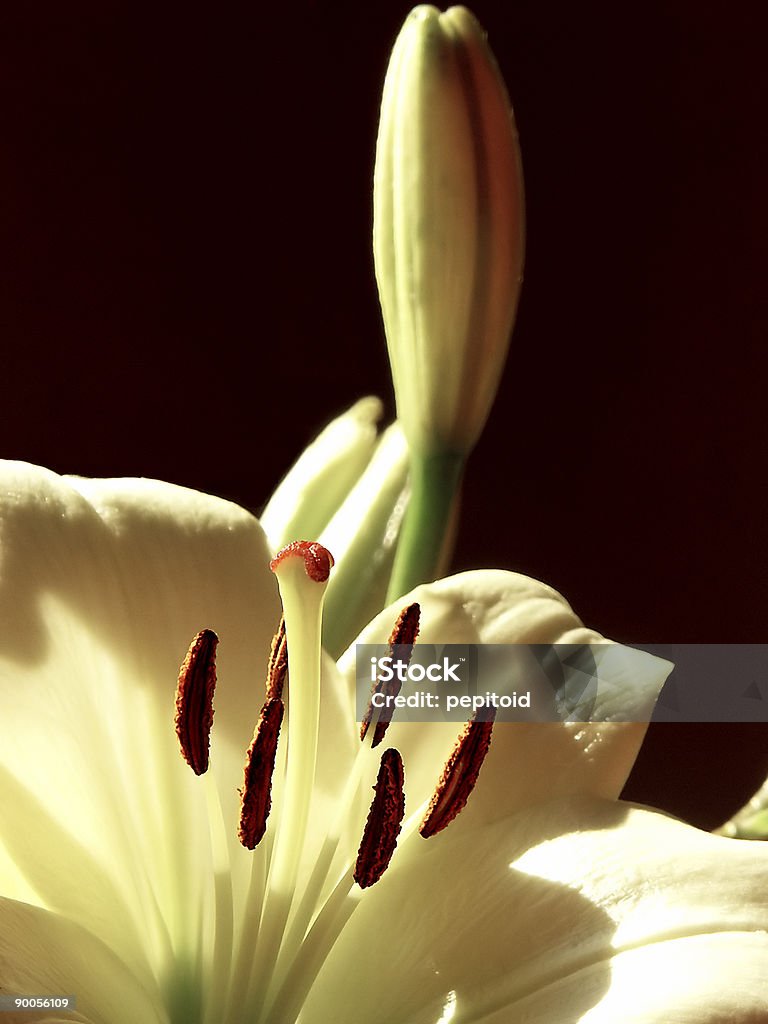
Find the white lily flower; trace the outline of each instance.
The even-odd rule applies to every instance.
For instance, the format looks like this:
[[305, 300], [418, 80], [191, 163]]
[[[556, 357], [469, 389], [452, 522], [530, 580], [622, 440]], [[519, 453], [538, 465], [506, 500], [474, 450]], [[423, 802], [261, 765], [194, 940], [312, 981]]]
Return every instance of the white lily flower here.
[[[346, 675], [325, 659], [321, 686], [316, 671], [319, 597], [286, 609], [291, 665], [286, 743], [279, 744], [267, 833], [254, 852], [237, 841], [243, 759], [264, 695], [262, 681], [280, 608], [265, 537], [256, 519], [230, 503], [158, 482], [65, 479], [23, 463], [0, 465], [0, 678], [4, 724], [0, 776], [3, 823], [0, 848], [0, 993], [77, 995], [77, 1013], [9, 1013], [6, 1020], [91, 1024], [301, 1024], [553, 1021], [706, 1021], [763, 1019], [766, 956], [765, 847], [708, 837], [660, 815], [614, 803], [642, 736], [640, 726], [552, 726], [496, 728], [488, 757], [466, 809], [444, 833], [425, 841], [415, 830], [452, 740], [447, 730], [392, 724], [387, 739], [403, 753], [407, 815], [390, 868], [376, 884], [362, 890], [352, 879], [379, 756], [358, 738]], [[511, 573], [472, 573], [419, 589], [425, 635], [461, 643], [596, 639], [551, 588]], [[173, 731], [174, 678], [188, 641], [203, 626], [215, 627], [221, 638], [209, 772], [199, 779], [182, 760]], [[615, 698], [646, 702], [662, 684], [668, 666], [647, 658], [639, 678], [609, 680]], [[365, 638], [377, 637], [397, 608], [374, 621]]]

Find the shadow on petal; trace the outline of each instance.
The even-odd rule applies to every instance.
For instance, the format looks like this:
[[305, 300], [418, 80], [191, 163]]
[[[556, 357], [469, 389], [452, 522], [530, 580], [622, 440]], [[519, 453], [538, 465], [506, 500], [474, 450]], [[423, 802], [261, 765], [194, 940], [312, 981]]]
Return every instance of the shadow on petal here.
[[437, 1024], [451, 991], [456, 993], [454, 1024], [486, 1016], [547, 985], [555, 978], [591, 965], [591, 987], [572, 993], [561, 1024], [574, 1024], [601, 999], [610, 986], [610, 966], [604, 959], [614, 933], [614, 922], [605, 912], [571, 888], [514, 870], [511, 865], [526, 844], [507, 821], [494, 823], [469, 834], [451, 836], [450, 830], [430, 842], [414, 834], [404, 843], [387, 874], [360, 905], [335, 946], [310, 995], [305, 1012], [307, 1021], [335, 1020], [336, 1024], [365, 1020], [367, 1024], [389, 1024], [393, 1019], [414, 1024]]

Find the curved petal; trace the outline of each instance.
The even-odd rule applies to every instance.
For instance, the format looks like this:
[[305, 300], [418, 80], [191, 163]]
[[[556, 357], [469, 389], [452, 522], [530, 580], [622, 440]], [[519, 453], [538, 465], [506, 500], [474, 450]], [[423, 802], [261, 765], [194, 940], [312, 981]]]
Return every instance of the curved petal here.
[[[589, 793], [608, 798], [618, 797], [634, 762], [647, 726], [643, 721], [619, 723], [498, 723], [494, 728], [491, 747], [472, 798], [454, 827], [461, 828], [502, 817], [521, 807], [570, 793]], [[358, 638], [357, 643], [385, 643], [401, 608], [415, 600], [421, 604], [421, 629], [419, 642], [434, 644], [554, 644], [608, 643], [599, 634], [585, 628], [565, 600], [549, 586], [524, 576], [499, 570], [482, 570], [465, 573], [418, 588], [395, 605], [383, 611]], [[396, 715], [387, 740], [403, 752], [411, 811], [430, 793], [461, 729], [457, 723], [397, 723]], [[627, 718], [647, 716], [672, 665], [638, 651], [630, 660], [618, 658], [604, 666], [599, 700], [612, 716], [619, 707]], [[352, 692], [355, 684], [354, 644], [339, 662]]]
[[[269, 646], [281, 615], [276, 583], [269, 569], [269, 549], [258, 521], [241, 507], [215, 497], [159, 481], [122, 479], [110, 480], [69, 479], [71, 486], [86, 498], [105, 526], [117, 586], [122, 597], [123, 639], [128, 629], [139, 680], [154, 682], [165, 689], [169, 675], [174, 685], [179, 665], [194, 634], [206, 624], [218, 632], [220, 639], [215, 733], [241, 745], [248, 742], [254, 716], [262, 700]], [[81, 577], [90, 570], [98, 580], [103, 565], [77, 565]]]
[[17, 865], [23, 865], [23, 875], [48, 908], [78, 922], [107, 944], [145, 985], [150, 985], [151, 973], [144, 951], [149, 942], [134, 920], [128, 894], [110, 878], [107, 871], [81, 842], [53, 819], [46, 806], [5, 768], [0, 765], [0, 805], [3, 809], [3, 841], [6, 851]]
[[[0, 463], [0, 680], [5, 730], [0, 759], [4, 792], [14, 791], [14, 831], [3, 831], [0, 847], [0, 892], [64, 911], [105, 939], [134, 965], [167, 950], [172, 938], [185, 955], [192, 955], [200, 918], [211, 914], [215, 893], [200, 889], [213, 874], [212, 863], [237, 888], [251, 863], [235, 839], [243, 759], [261, 703], [270, 636], [279, 619], [279, 604], [263, 533], [254, 517], [228, 502], [156, 481], [71, 481], [23, 463]], [[180, 758], [173, 726], [174, 696], [178, 668], [191, 638], [203, 625], [217, 629], [221, 639], [211, 762], [218, 793], [195, 778]], [[87, 873], [94, 866], [93, 882], [115, 912], [94, 918], [98, 899], [79, 898], [75, 878]], [[23, 830], [25, 814], [31, 822], [42, 804], [48, 816], [44, 831], [57, 842], [31, 843], [35, 829]], [[211, 833], [209, 808], [222, 819]], [[55, 882], [69, 877], [69, 891]]]
[[[412, 1024], [436, 1024], [446, 1003], [455, 1000], [453, 1024], [507, 1024], [521, 1020], [562, 1024], [580, 1021], [750, 1021], [768, 1013], [764, 979], [768, 964], [766, 875], [768, 846], [716, 838], [646, 809], [589, 798], [556, 801], [463, 834], [448, 832], [427, 843], [412, 835], [382, 881], [360, 903], [316, 981], [302, 1020], [365, 1021], [370, 1024], [401, 1019]], [[659, 997], [651, 992], [659, 979]]]
[[122, 660], [135, 685], [157, 688], [165, 701], [168, 686], [172, 695], [180, 663], [194, 634], [205, 625], [217, 630], [221, 638], [216, 734], [225, 733], [240, 745], [248, 740], [249, 724], [258, 705], [271, 637], [280, 618], [276, 583], [268, 568], [269, 554], [258, 520], [234, 504], [170, 484], [148, 480], [91, 480], [63, 477], [24, 463], [2, 462], [0, 466], [0, 612], [4, 658], [22, 667], [42, 665], [51, 654], [52, 639], [41, 612], [46, 599], [54, 598]]
[[[700, 935], [666, 941], [616, 954], [610, 962], [610, 986], [594, 1007], [578, 1018], [579, 1024], [692, 1024], [760, 1024], [768, 1018], [768, 1004], [764, 995], [766, 966], [768, 962], [768, 935], [764, 932], [735, 932], [715, 935]], [[588, 966], [567, 978], [558, 979], [545, 989], [532, 996], [488, 1014], [469, 1018], [473, 1024], [515, 1024], [523, 1018], [528, 1024], [576, 1024], [572, 1011], [574, 989], [584, 993], [601, 987], [600, 977], [605, 965]]]
[[[109, 949], [84, 929], [55, 914], [3, 898], [0, 902], [0, 988], [4, 993], [23, 995], [72, 995], [76, 997], [77, 1014], [65, 1018], [94, 1024], [168, 1024], [168, 1018], [159, 998], [158, 991], [144, 988]], [[26, 1012], [3, 1014], [3, 1020], [11, 1024], [58, 1019], [48, 1011], [38, 1014]]]

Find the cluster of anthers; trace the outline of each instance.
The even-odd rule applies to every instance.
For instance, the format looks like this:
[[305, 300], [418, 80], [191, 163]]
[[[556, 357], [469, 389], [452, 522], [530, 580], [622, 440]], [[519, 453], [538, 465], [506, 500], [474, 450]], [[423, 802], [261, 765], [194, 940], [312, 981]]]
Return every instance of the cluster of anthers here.
[[[303, 576], [313, 584], [326, 584], [334, 562], [329, 551], [316, 542], [296, 541], [281, 550], [269, 565], [279, 579], [285, 612], [272, 642], [266, 680], [266, 692], [245, 763], [238, 837], [244, 847], [253, 851], [265, 836], [272, 803], [272, 784], [281, 727], [285, 713], [284, 690], [290, 676], [288, 638], [304, 640], [305, 621], [290, 622], [297, 605], [293, 585], [297, 581], [281, 579], [281, 569], [299, 559], [303, 562]], [[183, 757], [197, 776], [206, 773], [209, 763], [209, 741], [214, 716], [213, 703], [216, 680], [216, 650], [219, 639], [214, 631], [206, 628], [195, 636], [180, 670], [176, 699], [176, 729]], [[400, 751], [390, 746], [381, 756], [374, 792], [352, 876], [361, 889], [371, 886], [383, 876], [395, 851], [405, 812], [404, 767]], [[490, 745], [494, 718], [481, 722], [473, 715], [459, 735], [417, 830], [426, 839], [444, 830], [466, 805]], [[400, 661], [408, 658], [419, 632], [420, 606], [414, 602], [403, 609], [388, 640], [391, 654], [397, 651]], [[394, 701], [386, 701], [380, 710], [370, 700], [360, 728], [360, 743], [369, 740], [372, 749], [382, 744], [391, 721]], [[374, 683], [371, 696], [380, 693], [396, 697], [402, 685], [396, 674], [391, 681]], [[294, 715], [310, 696], [302, 691], [298, 701], [294, 698]], [[316, 653], [319, 662], [319, 641]]]

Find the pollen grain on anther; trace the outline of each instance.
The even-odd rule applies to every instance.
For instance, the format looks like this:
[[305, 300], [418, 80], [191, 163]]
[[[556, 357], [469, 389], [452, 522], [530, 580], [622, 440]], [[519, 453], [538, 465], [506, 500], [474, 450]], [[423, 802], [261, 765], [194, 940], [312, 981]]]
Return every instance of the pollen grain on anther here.
[[284, 712], [284, 704], [278, 697], [266, 701], [262, 708], [246, 758], [244, 773], [244, 784], [241, 794], [241, 810], [238, 837], [242, 845], [251, 850], [257, 846], [265, 834], [267, 821], [271, 808], [271, 789], [278, 739]]
[[420, 605], [415, 602], [403, 608], [388, 640], [390, 647], [405, 645], [411, 646], [415, 643], [419, 633], [420, 617]]
[[[414, 645], [418, 636], [420, 619], [420, 604], [413, 603], [402, 610], [389, 638], [389, 656], [407, 668], [410, 662]], [[379, 711], [374, 731], [371, 747], [375, 748], [384, 740], [394, 709], [391, 701], [380, 709], [374, 709], [372, 701], [369, 701], [360, 729], [360, 740], [364, 741], [374, 716], [375, 710]], [[371, 696], [381, 693], [388, 697], [396, 698], [402, 687], [402, 682], [398, 675], [394, 675], [392, 679], [386, 682], [378, 680], [373, 684]]]
[[353, 878], [361, 888], [367, 888], [379, 880], [388, 866], [395, 849], [405, 810], [403, 761], [400, 754], [395, 748], [388, 748], [382, 756], [372, 802], [359, 849]]
[[216, 683], [216, 653], [218, 638], [214, 630], [204, 629], [195, 636], [180, 669], [176, 694], [175, 726], [183, 757], [197, 775], [203, 775], [208, 769], [210, 734], [214, 717], [213, 700]]
[[266, 700], [282, 697], [283, 690], [288, 668], [288, 657], [285, 624], [284, 618], [281, 618], [277, 633], [273, 637], [267, 673], [267, 687]]
[[446, 828], [464, 808], [477, 780], [484, 760], [490, 747], [495, 709], [489, 708], [485, 713], [491, 716], [490, 721], [478, 721], [476, 715], [466, 724], [446, 764], [419, 830], [423, 838], [430, 838]]

